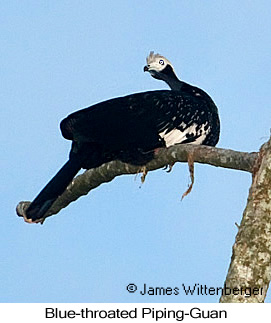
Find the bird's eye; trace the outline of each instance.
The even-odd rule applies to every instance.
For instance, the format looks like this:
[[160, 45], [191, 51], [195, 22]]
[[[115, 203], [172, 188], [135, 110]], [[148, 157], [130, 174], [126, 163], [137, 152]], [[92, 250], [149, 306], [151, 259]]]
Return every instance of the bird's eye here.
[[164, 65], [164, 60], [160, 59], [159, 62], [160, 65]]

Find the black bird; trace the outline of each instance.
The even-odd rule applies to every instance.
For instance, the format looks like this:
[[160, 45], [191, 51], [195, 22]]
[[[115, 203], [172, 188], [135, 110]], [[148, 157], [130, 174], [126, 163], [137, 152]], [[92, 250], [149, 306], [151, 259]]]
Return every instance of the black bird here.
[[30, 221], [37, 221], [41, 220], [54, 202], [64, 191], [81, 168], [88, 169], [94, 168], [113, 160], [118, 160], [135, 165], [143, 166], [154, 157], [154, 149], [162, 147], [167, 147], [181, 143], [201, 144], [215, 146], [219, 138], [220, 126], [218, 113], [216, 105], [207, 93], [200, 89], [179, 80], [176, 75], [172, 65], [165, 57], [151, 52], [147, 59], [147, 64], [143, 69], [148, 72], [155, 78], [165, 81], [172, 90], [162, 90], [142, 92], [108, 100], [78, 111], [71, 114], [63, 120], [60, 125], [63, 137], [72, 141], [72, 145], [68, 161], [50, 181], [29, 206], [25, 213], [26, 218]]

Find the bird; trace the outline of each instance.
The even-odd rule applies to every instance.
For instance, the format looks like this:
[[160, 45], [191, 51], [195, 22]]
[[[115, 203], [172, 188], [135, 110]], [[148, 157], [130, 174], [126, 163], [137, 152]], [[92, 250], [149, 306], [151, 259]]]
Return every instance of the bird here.
[[[176, 116], [173, 116], [171, 122], [167, 126], [164, 132], [159, 134], [165, 141], [167, 147], [179, 143], [201, 144], [209, 146], [214, 146], [218, 143], [220, 132], [220, 121], [217, 108], [213, 100], [206, 92], [199, 88], [191, 85], [183, 81], [179, 80], [170, 61], [160, 54], [155, 54], [152, 50], [147, 58], [146, 57], [147, 64], [144, 68], [144, 72], [149, 72], [153, 78], [166, 82], [172, 91], [176, 91], [175, 93], [179, 101], [177, 104], [177, 109], [175, 110]], [[179, 97], [181, 93], [183, 98]]]
[[141, 167], [145, 165], [154, 158], [155, 150], [161, 148], [185, 143], [201, 145], [215, 146], [219, 140], [220, 122], [217, 108], [211, 97], [204, 91], [199, 88], [179, 80], [170, 61], [163, 56], [151, 51], [146, 60], [148, 64], [143, 67], [144, 72], [148, 72], [154, 78], [166, 82], [170, 88], [169, 90], [155, 90], [136, 93], [100, 102], [72, 113], [61, 121], [60, 126], [63, 137], [72, 142], [68, 160], [57, 173], [41, 191], [26, 210], [24, 216], [27, 222], [39, 222], [43, 220], [46, 213], [59, 196], [63, 193], [76, 175], [82, 169], [92, 169], [110, 161], [117, 160]]

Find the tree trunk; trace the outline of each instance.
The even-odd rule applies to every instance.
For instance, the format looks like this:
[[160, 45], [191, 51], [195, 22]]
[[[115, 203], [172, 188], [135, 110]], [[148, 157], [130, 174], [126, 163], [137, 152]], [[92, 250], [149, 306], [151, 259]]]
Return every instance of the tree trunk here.
[[271, 139], [261, 148], [254, 170], [252, 185], [249, 192], [248, 201], [247, 205], [244, 211], [243, 217], [233, 248], [233, 252], [231, 262], [225, 284], [224, 293], [221, 297], [219, 302], [257, 303], [264, 302], [271, 277]]

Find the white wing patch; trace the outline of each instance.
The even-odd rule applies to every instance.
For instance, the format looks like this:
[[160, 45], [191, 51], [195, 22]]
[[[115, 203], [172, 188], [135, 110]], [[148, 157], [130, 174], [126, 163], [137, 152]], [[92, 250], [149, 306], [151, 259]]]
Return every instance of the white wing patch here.
[[167, 129], [160, 133], [159, 134], [161, 138], [163, 138], [166, 144], [166, 147], [169, 147], [173, 145], [181, 143], [187, 139], [187, 135], [200, 136], [194, 141], [190, 143], [192, 144], [196, 144], [201, 145], [204, 140], [210, 131], [210, 127], [208, 127], [205, 131], [204, 128], [207, 124], [207, 123], [201, 125], [199, 129], [196, 132], [196, 129], [198, 125], [197, 124], [193, 124], [189, 127], [182, 131], [176, 128], [171, 131], [167, 133], [166, 134]]

